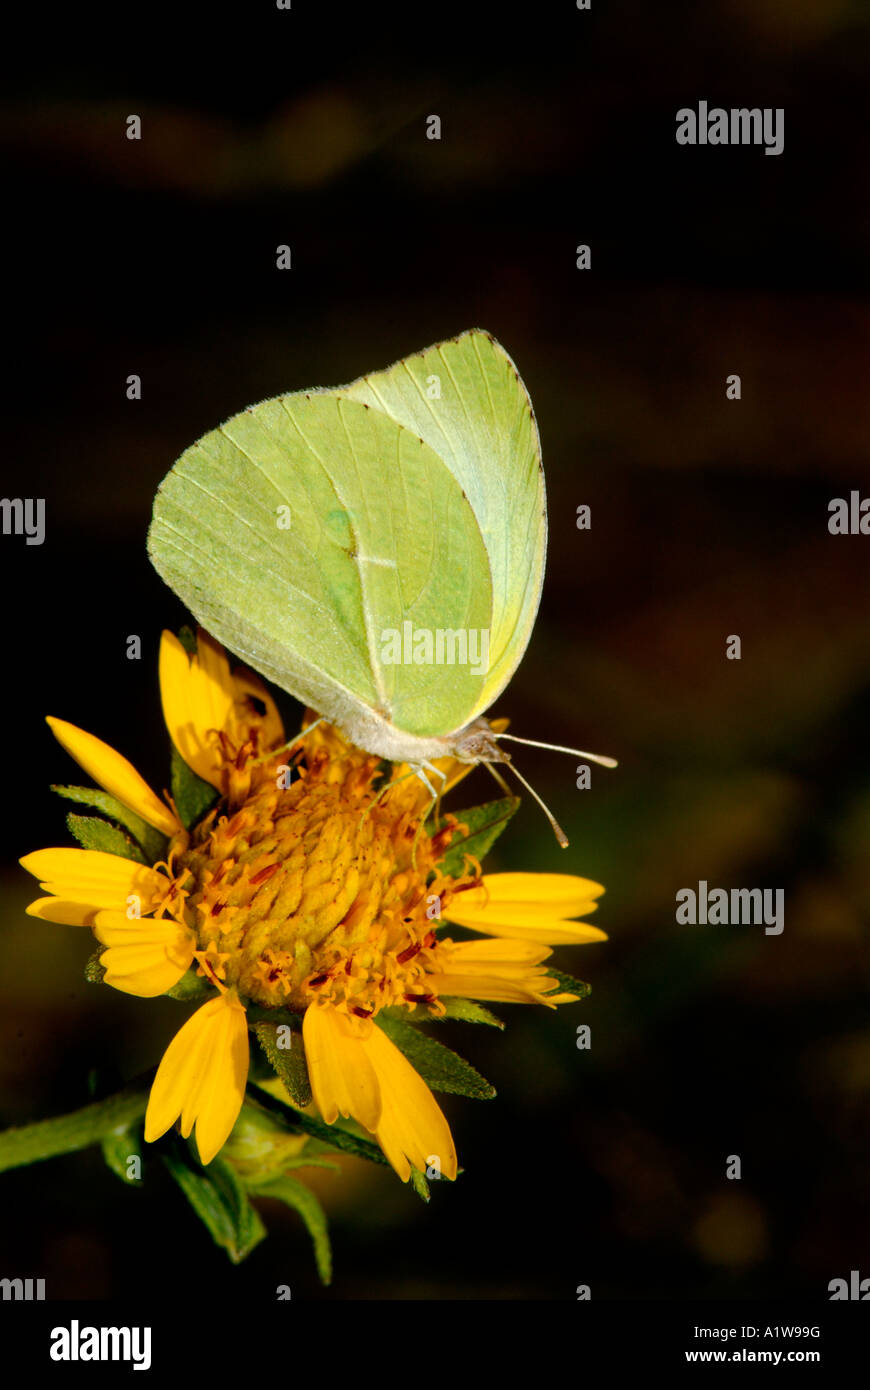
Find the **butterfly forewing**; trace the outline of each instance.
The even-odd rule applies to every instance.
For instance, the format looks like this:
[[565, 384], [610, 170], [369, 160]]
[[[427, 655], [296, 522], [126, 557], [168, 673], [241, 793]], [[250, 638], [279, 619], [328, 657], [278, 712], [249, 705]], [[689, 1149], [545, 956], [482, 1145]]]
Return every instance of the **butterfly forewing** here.
[[455, 476], [428, 443], [383, 411], [335, 393], [312, 391], [273, 399], [240, 413], [186, 451], [161, 485], [155, 504], [148, 550], [157, 569], [206, 629], [259, 672], [338, 723], [353, 726], [355, 712], [373, 711], [409, 735], [439, 735], [463, 726], [478, 703], [485, 676], [466, 666], [432, 665], [414, 660], [414, 645], [389, 643], [387, 634], [443, 629], [489, 629], [493, 618], [490, 561], [475, 511]]
[[488, 333], [476, 329], [403, 359], [385, 371], [371, 374], [341, 389], [342, 393], [382, 410], [420, 436], [441, 458], [470, 501], [484, 541], [492, 581], [493, 607], [489, 670], [468, 718], [485, 710], [507, 684], [527, 646], [539, 604], [546, 546], [546, 505], [540, 445], [531, 402], [511, 358]]

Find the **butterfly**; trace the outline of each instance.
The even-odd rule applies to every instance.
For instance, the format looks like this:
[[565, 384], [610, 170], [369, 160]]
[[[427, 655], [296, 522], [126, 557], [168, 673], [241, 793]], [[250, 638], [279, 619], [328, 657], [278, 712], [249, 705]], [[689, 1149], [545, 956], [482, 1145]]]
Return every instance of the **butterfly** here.
[[[185, 450], [157, 492], [147, 545], [154, 567], [206, 630], [257, 671], [335, 724], [352, 743], [381, 758], [409, 764], [428, 785], [435, 760], [449, 755], [465, 763], [506, 764], [539, 802], [500, 744], [504, 739], [565, 751], [615, 767], [614, 760], [496, 732], [484, 715], [512, 677], [527, 647], [540, 601], [547, 539], [546, 499], [539, 436], [530, 397], [509, 354], [489, 333], [475, 328], [341, 387], [294, 392], [250, 406]], [[561, 844], [568, 840], [544, 806]]]

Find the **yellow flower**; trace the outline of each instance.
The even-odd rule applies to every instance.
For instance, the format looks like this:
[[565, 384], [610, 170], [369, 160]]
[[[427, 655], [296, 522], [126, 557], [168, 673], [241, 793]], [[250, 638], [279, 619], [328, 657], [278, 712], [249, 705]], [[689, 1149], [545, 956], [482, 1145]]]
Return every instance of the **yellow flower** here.
[[[382, 1009], [442, 1017], [451, 998], [553, 1005], [574, 999], [546, 969], [551, 945], [603, 940], [604, 932], [571, 919], [594, 910], [602, 886], [570, 875], [483, 874], [469, 855], [461, 872], [449, 871], [444, 860], [459, 823], [449, 814], [434, 834], [424, 828], [430, 798], [407, 767], [385, 772], [380, 761], [349, 744], [334, 727], [313, 719], [288, 751], [275, 705], [255, 677], [231, 670], [223, 650], [202, 632], [193, 658], [173, 635], [164, 633], [160, 659], [162, 705], [172, 741], [189, 766], [221, 794], [217, 804], [188, 830], [118, 753], [72, 726], [50, 721], [57, 736], [101, 786], [168, 838], [165, 861], [150, 867], [95, 850], [41, 850], [22, 860], [48, 893], [27, 909], [38, 917], [92, 927], [104, 950], [105, 983], [148, 998], [173, 989], [193, 965], [217, 993], [191, 1016], [170, 1044], [158, 1068], [148, 1107], [144, 1137], [153, 1142], [179, 1120], [185, 1137], [195, 1128], [201, 1160], [208, 1163], [224, 1145], [242, 1106], [248, 1070], [248, 1005], [300, 1019], [314, 1102], [328, 1125], [348, 1116], [372, 1133], [402, 1180], [433, 1165], [448, 1179], [457, 1176], [457, 1158], [449, 1126], [429, 1087], [377, 1021]], [[455, 941], [441, 933], [444, 920], [478, 931], [485, 939]], [[445, 786], [456, 785], [468, 768], [444, 759]]]

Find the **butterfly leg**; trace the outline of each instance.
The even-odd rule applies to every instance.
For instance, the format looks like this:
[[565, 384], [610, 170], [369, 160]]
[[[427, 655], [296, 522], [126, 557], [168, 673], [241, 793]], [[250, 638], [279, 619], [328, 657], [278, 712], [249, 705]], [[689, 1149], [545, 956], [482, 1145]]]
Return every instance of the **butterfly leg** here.
[[[437, 794], [434, 800], [434, 816], [436, 824], [440, 824], [441, 804], [441, 799], [443, 795], [447, 778], [447, 774], [431, 762], [424, 760], [422, 766], [433, 778], [436, 776], [441, 779], [441, 783], [437, 790]], [[424, 819], [428, 819], [429, 811], [430, 807], [427, 811]]]
[[400, 777], [385, 782], [376, 793], [369, 804], [361, 815], [359, 824], [361, 826], [372, 810], [384, 795], [397, 785], [408, 778], [415, 775], [413, 768]]
[[436, 799], [436, 793], [428, 778], [423, 764], [412, 764], [411, 769], [412, 773], [421, 781], [428, 791], [433, 801]]
[[325, 722], [325, 718], [321, 715], [293, 738], [277, 749], [273, 749], [259, 756], [253, 760], [252, 765], [257, 766], [274, 758], [279, 754], [289, 752], [300, 745], [303, 738], [321, 723]]
[[439, 798], [428, 777], [427, 773], [439, 777], [443, 783], [448, 775], [428, 760], [422, 762], [409, 765], [413, 774], [423, 783], [432, 798], [433, 802]]
[[420, 766], [428, 772], [440, 778], [443, 784], [447, 779], [447, 773], [428, 760], [424, 760]]

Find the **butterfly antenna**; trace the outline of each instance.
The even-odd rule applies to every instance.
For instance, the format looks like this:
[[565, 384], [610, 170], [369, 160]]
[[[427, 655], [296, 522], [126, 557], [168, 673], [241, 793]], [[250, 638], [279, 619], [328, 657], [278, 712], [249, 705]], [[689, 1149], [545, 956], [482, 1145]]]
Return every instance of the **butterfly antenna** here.
[[511, 789], [492, 763], [485, 760], [483, 764], [490, 773], [507, 796], [512, 799], [516, 799]]
[[504, 765], [509, 768], [523, 786], [539, 804], [552, 828], [559, 844], [563, 848], [567, 848], [569, 844], [568, 838], [543, 800], [517, 769], [513, 762], [509, 762]]
[[602, 755], [598, 755], [561, 745], [557, 745], [523, 738], [503, 732], [493, 734], [494, 738], [498, 740], [507, 739], [518, 743], [551, 751], [556, 751], [576, 756], [596, 763], [608, 768], [615, 768], [619, 765], [615, 759]]

